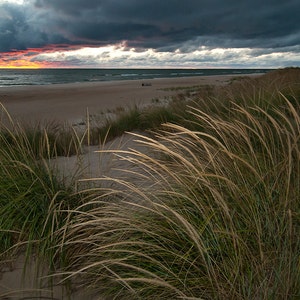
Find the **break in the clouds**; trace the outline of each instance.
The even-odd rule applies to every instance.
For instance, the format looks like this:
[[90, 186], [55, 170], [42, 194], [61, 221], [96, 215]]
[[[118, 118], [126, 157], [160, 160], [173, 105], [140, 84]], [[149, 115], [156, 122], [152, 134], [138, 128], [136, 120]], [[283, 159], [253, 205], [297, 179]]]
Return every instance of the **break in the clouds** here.
[[111, 67], [250, 67], [267, 67], [300, 66], [300, 30], [299, 13], [300, 5], [298, 0], [288, 0], [284, 1], [274, 0], [265, 1], [257, 0], [246, 1], [234, 0], [170, 0], [166, 1], [158, 0], [26, 0], [17, 2], [10, 0], [0, 0], [0, 64], [23, 60], [38, 64], [52, 66]]

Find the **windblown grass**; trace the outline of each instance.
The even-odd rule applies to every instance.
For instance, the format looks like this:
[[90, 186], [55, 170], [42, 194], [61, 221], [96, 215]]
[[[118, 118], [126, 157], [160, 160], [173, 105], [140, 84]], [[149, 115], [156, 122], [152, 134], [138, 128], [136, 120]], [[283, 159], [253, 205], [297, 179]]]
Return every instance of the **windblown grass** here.
[[[233, 97], [222, 105], [218, 115], [217, 104], [223, 99], [206, 99], [205, 107], [189, 107], [193, 127], [201, 130], [189, 129], [179, 125], [167, 123], [154, 139], [136, 135], [140, 142], [149, 147], [149, 154], [136, 151], [114, 151], [123, 159], [130, 161], [145, 184], [141, 185], [118, 178], [103, 178], [98, 181], [111, 181], [112, 188], [94, 190], [94, 196], [71, 213], [72, 221], [62, 228], [60, 246], [65, 248], [69, 262], [64, 272], [66, 278], [80, 276], [83, 284], [98, 291], [102, 295], [117, 299], [297, 299], [300, 295], [300, 267], [299, 263], [300, 243], [299, 237], [300, 221], [300, 122], [299, 87], [296, 81], [287, 87], [288, 97], [278, 91], [265, 90], [267, 81], [256, 91], [252, 80], [247, 88], [254, 91], [255, 99], [244, 93], [235, 103]], [[238, 91], [232, 90], [231, 95]]]
[[[2, 239], [5, 250], [24, 242], [38, 245], [40, 257], [47, 253], [52, 262], [57, 262], [64, 280], [73, 279], [85, 288], [94, 290], [108, 299], [298, 299], [300, 295], [300, 201], [300, 71], [296, 68], [271, 72], [257, 79], [246, 78], [224, 87], [202, 92], [174, 108], [166, 109], [167, 118], [157, 118], [165, 124], [153, 133], [153, 138], [136, 135], [136, 139], [149, 150], [141, 152], [136, 150], [121, 151], [117, 149], [113, 151], [121, 159], [131, 163], [133, 167], [120, 170], [120, 178], [99, 178], [99, 187], [74, 195], [56, 179], [43, 155], [37, 156], [28, 143], [18, 142], [20, 135], [9, 132], [1, 135], [0, 165], [1, 187], [5, 192], [0, 197]], [[129, 124], [135, 124], [131, 129], [140, 126], [141, 113], [135, 110], [135, 114], [122, 130]], [[50, 143], [46, 142], [47, 153], [53, 153]], [[132, 182], [132, 174], [141, 179]], [[112, 184], [106, 184], [101, 187], [103, 180]], [[84, 139], [76, 138], [80, 145]], [[147, 117], [156, 120], [156, 115]], [[47, 141], [47, 134], [42, 138]]]

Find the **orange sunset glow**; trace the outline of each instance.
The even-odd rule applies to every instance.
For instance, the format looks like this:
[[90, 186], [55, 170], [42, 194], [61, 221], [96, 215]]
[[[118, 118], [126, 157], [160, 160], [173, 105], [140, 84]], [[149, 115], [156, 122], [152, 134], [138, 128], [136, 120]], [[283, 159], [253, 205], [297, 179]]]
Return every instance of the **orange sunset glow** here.
[[13, 69], [28, 68], [32, 69], [47, 68], [51, 68], [58, 67], [58, 64], [54, 62], [50, 62], [42, 59], [38, 60], [35, 58], [39, 55], [55, 52], [55, 48], [51, 45], [43, 48], [30, 48], [26, 50], [15, 50], [10, 52], [6, 52], [0, 53], [0, 68], [5, 69]]
[[1, 53], [0, 58], [0, 68], [8, 69], [23, 68], [29, 68], [36, 69], [45, 67], [45, 63], [36, 61], [31, 61], [33, 55], [29, 53], [38, 53], [37, 51], [31, 52], [33, 50], [20, 50], [22, 51], [17, 51]]
[[18, 60], [20, 61], [8, 62], [10, 63], [0, 61], [0, 68], [6, 69], [10, 69], [25, 68], [36, 69], [45, 67], [44, 64], [33, 62], [28, 61], [24, 60]]

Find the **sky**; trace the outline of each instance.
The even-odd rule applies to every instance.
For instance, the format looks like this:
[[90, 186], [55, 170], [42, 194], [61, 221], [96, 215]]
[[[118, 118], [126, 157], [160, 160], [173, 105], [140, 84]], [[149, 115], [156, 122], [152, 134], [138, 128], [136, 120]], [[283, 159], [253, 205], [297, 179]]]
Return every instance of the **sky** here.
[[300, 4], [299, 0], [98, 0], [0, 0], [0, 68], [169, 68], [280, 68], [300, 65], [300, 24], [299, 20]]

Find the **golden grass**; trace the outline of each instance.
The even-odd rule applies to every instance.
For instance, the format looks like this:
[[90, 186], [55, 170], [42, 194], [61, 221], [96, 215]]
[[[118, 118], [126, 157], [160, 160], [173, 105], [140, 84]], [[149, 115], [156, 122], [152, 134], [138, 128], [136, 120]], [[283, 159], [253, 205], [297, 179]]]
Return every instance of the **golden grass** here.
[[65, 272], [67, 278], [80, 276], [84, 284], [96, 290], [102, 295], [119, 299], [296, 299], [299, 295], [299, 199], [300, 135], [299, 98], [287, 99], [299, 93], [294, 88], [288, 97], [281, 93], [261, 90], [257, 96], [252, 81], [250, 87], [256, 96], [249, 103], [245, 95], [235, 103], [231, 98], [226, 109], [223, 105], [218, 115], [215, 99], [206, 99], [206, 110], [198, 106], [189, 108], [193, 127], [201, 130], [189, 129], [179, 125], [168, 123], [152, 138], [136, 135], [137, 139], [149, 148], [149, 154], [136, 151], [116, 151], [120, 158], [130, 161], [144, 181], [144, 185], [116, 178], [104, 178], [99, 180], [111, 180], [112, 188], [98, 189], [95, 197], [71, 213], [73, 220], [62, 229], [61, 247], [65, 248], [69, 262]]

